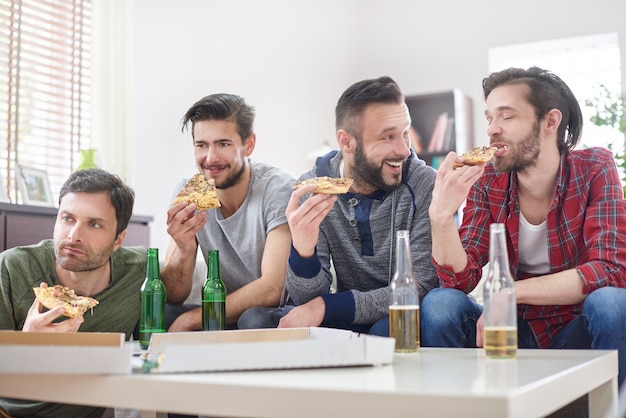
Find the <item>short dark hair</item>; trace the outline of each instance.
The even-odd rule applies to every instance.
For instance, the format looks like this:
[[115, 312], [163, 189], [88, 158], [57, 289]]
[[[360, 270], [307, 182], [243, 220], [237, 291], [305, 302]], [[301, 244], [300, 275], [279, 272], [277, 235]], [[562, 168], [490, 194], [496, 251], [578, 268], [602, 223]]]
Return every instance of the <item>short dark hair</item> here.
[[492, 90], [502, 85], [523, 84], [529, 86], [529, 92], [526, 98], [535, 110], [536, 118], [540, 120], [552, 109], [558, 109], [562, 115], [562, 121], [558, 129], [558, 145], [560, 152], [573, 149], [577, 144], [582, 134], [583, 118], [580, 106], [572, 91], [562, 79], [549, 71], [536, 67], [531, 67], [527, 69], [517, 68], [510, 68], [491, 74], [482, 81], [484, 97], [486, 100]]
[[183, 132], [191, 123], [191, 131], [193, 139], [193, 128], [196, 122], [200, 121], [221, 120], [226, 120], [235, 122], [237, 131], [245, 145], [249, 136], [253, 134], [255, 113], [254, 107], [246, 103], [244, 98], [237, 95], [223, 93], [219, 93], [204, 97], [192, 105], [182, 118], [181, 129]]
[[361, 124], [361, 116], [368, 105], [377, 103], [390, 104], [404, 103], [404, 96], [396, 82], [391, 78], [387, 76], [383, 76], [375, 79], [369, 79], [360, 81], [352, 85], [343, 93], [339, 99], [335, 110], [336, 122], [336, 130], [343, 129], [355, 136], [360, 136]]
[[59, 198], [59, 205], [63, 197], [69, 193], [80, 193], [78, 192], [92, 193], [107, 192], [112, 204], [115, 209], [117, 222], [116, 233], [116, 238], [124, 230], [126, 229], [132, 215], [135, 195], [133, 189], [123, 183], [120, 177], [116, 175], [99, 168], [90, 168], [73, 172], [65, 182], [61, 188]]

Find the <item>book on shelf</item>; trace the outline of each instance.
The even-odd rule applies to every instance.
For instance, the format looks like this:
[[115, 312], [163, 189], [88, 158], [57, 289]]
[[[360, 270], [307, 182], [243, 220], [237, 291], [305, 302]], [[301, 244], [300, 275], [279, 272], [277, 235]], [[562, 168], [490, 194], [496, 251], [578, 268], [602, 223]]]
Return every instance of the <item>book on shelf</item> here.
[[436, 122], [428, 146], [428, 152], [440, 152], [443, 148], [443, 144], [446, 136], [446, 132], [448, 129], [448, 120], [451, 119], [448, 115], [448, 112], [444, 112], [439, 115]]

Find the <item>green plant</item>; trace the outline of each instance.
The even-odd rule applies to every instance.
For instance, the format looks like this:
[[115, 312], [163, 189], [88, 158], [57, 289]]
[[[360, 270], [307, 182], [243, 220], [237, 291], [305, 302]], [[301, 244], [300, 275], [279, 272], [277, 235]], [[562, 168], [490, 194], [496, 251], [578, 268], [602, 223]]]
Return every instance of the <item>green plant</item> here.
[[622, 174], [622, 182], [624, 186], [624, 193], [626, 196], [626, 93], [616, 93], [608, 89], [604, 84], [599, 85], [599, 93], [594, 98], [585, 101], [586, 106], [590, 107], [594, 113], [590, 116], [590, 121], [597, 126], [606, 126], [617, 130], [625, 135], [620, 148], [615, 150], [613, 144], [607, 145], [614, 153], [616, 162]]

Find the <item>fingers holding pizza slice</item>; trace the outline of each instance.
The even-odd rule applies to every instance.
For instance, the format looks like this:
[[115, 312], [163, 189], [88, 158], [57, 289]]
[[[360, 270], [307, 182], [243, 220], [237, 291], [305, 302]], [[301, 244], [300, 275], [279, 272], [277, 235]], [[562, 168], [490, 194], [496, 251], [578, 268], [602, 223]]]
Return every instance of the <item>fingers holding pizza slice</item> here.
[[71, 318], [76, 318], [82, 316], [88, 310], [100, 303], [96, 299], [89, 297], [76, 295], [74, 290], [64, 286], [58, 285], [50, 287], [37, 287], [33, 288], [36, 298], [42, 305], [48, 309], [53, 309], [59, 306], [64, 307], [64, 315]]
[[325, 176], [317, 177], [304, 180], [295, 185], [294, 190], [304, 186], [313, 185], [317, 186], [312, 191], [312, 193], [327, 194], [343, 194], [348, 192], [354, 181], [352, 178], [336, 178]]
[[485, 164], [491, 160], [499, 148], [498, 147], [480, 146], [479, 147], [475, 147], [459, 156], [459, 157], [464, 159], [461, 163], [457, 162], [453, 163], [453, 167], [456, 169], [465, 165], [471, 166], [476, 165]]
[[185, 184], [172, 203], [172, 206], [182, 202], [192, 203], [195, 204], [198, 210], [204, 210], [216, 208], [221, 206], [216, 190], [214, 179], [207, 179], [203, 174], [197, 173], [188, 181]]

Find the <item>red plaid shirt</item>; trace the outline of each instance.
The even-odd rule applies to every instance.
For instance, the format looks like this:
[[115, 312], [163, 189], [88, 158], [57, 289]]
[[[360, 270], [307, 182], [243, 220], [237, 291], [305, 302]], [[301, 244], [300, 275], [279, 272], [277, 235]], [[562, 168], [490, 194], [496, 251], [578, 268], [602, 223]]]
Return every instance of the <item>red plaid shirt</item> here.
[[[583, 291], [587, 294], [598, 288], [606, 286], [626, 287], [626, 204], [621, 183], [612, 153], [604, 148], [591, 148], [562, 154], [556, 190], [547, 218], [547, 226], [550, 273], [576, 268], [584, 283]], [[459, 231], [469, 261], [463, 271], [455, 274], [448, 266], [435, 265], [443, 287], [455, 288], [470, 293], [481, 279], [482, 267], [489, 262], [489, 229], [491, 223], [504, 223], [507, 231], [507, 244], [512, 276], [518, 281], [532, 276], [518, 270], [519, 205], [517, 191], [517, 174], [496, 173], [492, 165], [488, 164], [483, 175], [470, 191]], [[518, 315], [529, 323], [536, 337], [539, 347], [547, 348], [563, 326], [581, 312], [582, 303], [572, 305], [538, 305], [518, 304]]]

